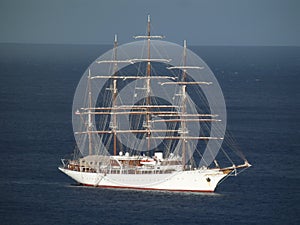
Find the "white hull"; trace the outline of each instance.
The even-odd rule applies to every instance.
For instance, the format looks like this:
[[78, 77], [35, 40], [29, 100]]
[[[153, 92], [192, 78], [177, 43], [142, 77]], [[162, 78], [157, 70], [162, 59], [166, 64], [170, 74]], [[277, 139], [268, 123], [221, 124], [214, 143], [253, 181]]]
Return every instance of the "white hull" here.
[[126, 188], [130, 189], [153, 190], [181, 191], [194, 192], [213, 192], [218, 184], [222, 179], [229, 174], [224, 173], [218, 169], [203, 169], [183, 171], [175, 172], [167, 174], [110, 174], [86, 172], [82, 172], [61, 168], [58, 169], [79, 183], [83, 185], [99, 187], [106, 188]]

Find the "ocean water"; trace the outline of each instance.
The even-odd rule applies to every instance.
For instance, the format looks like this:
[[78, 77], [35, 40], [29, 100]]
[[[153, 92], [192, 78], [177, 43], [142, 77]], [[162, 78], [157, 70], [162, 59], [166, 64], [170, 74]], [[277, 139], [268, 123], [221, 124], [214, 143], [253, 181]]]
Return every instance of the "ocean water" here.
[[61, 159], [73, 151], [74, 143], [71, 121], [71, 112], [73, 96], [77, 83], [90, 63], [111, 46], [41, 45], [1, 44], [0, 49], [0, 170], [0, 224], [134, 224], [286, 224], [300, 224], [300, 177], [299, 173], [300, 123], [300, 47], [191, 47], [209, 66], [215, 74], [223, 90], [228, 112], [228, 127], [253, 167], [236, 177], [230, 177], [219, 186], [214, 194], [196, 194], [102, 189], [77, 186], [73, 181], [57, 170]]

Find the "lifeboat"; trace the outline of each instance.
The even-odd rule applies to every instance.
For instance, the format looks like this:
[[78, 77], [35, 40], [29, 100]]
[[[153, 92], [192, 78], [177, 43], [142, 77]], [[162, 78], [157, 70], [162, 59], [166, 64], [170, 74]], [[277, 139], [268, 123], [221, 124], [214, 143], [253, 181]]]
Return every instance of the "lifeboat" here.
[[150, 158], [144, 158], [139, 162], [143, 165], [146, 165], [153, 166], [157, 163], [156, 162], [154, 159]]

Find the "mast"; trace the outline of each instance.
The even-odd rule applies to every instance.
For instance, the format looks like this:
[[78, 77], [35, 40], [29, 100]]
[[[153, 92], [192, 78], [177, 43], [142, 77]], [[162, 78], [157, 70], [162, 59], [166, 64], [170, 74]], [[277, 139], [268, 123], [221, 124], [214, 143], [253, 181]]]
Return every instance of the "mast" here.
[[[165, 82], [160, 85], [175, 84], [181, 85], [181, 89], [180, 118], [182, 119], [176, 120], [169, 120], [171, 119], [167, 120], [171, 122], [174, 121], [180, 121], [180, 125], [181, 127], [179, 131], [180, 136], [178, 137], [164, 137], [167, 139], [178, 139], [182, 140], [182, 169], [185, 170], [186, 158], [186, 154], [187, 140], [206, 140], [217, 139], [221, 139], [223, 138], [213, 137], [193, 137], [186, 135], [188, 134], [187, 123], [192, 121], [199, 122], [216, 122], [221, 120], [211, 119], [190, 119], [188, 118], [186, 112], [187, 114], [186, 104], [187, 98], [186, 89], [186, 85], [208, 85], [212, 84], [211, 82], [201, 81], [187, 81], [186, 76], [187, 78], [187, 69], [203, 69], [203, 67], [195, 66], [187, 66], [187, 47], [186, 40], [184, 40], [183, 49], [183, 65], [181, 66], [172, 66], [167, 68], [170, 69], [178, 69], [182, 70], [182, 73], [181, 80], [177, 82]], [[211, 115], [207, 114], [206, 116], [212, 117], [215, 115]], [[198, 114], [195, 116], [204, 116], [199, 114]]]
[[[147, 37], [148, 35], [147, 42], [148, 51], [147, 60], [148, 58], [147, 67], [147, 71], [146, 76], [147, 78], [146, 83], [147, 81], [146, 88], [147, 95], [146, 98], [146, 104], [148, 107], [151, 103], [150, 94], [150, 84], [151, 68], [151, 64], [150, 57], [151, 59], [150, 48], [150, 40], [151, 36], [150, 29], [150, 15], [148, 15], [147, 28]], [[147, 136], [148, 140], [147, 147], [148, 152], [150, 149], [150, 122], [149, 124], [150, 118], [150, 110], [151, 109], [147, 108], [146, 121]]]
[[92, 114], [91, 109], [92, 105], [92, 101], [91, 84], [91, 72], [89, 68], [88, 79], [88, 105], [89, 109], [88, 110], [88, 125], [87, 129], [88, 137], [88, 143], [89, 155], [92, 155], [92, 123]]
[[[186, 152], [186, 141], [187, 141], [185, 137], [187, 132], [186, 123], [185, 119], [184, 118], [181, 122], [181, 126], [183, 138], [182, 143], [182, 164], [183, 170], [185, 170]], [[182, 106], [181, 115], [184, 115], [186, 112], [186, 86], [184, 83], [182, 86]], [[184, 40], [183, 60], [183, 67], [187, 66], [186, 65], [186, 40]], [[182, 77], [182, 82], [186, 82], [186, 70], [184, 67]]]
[[116, 87], [117, 79], [116, 79], [118, 67], [117, 60], [117, 45], [118, 47], [117, 39], [117, 35], [115, 35], [114, 44], [114, 59], [112, 59], [116, 62], [114, 64], [113, 75], [114, 79], [113, 80], [113, 86], [112, 93], [113, 91], [112, 98], [112, 103], [113, 121], [113, 127], [112, 125], [113, 133], [113, 150], [115, 156], [117, 153], [117, 137], [116, 130], [117, 124], [115, 110], [117, 94], [117, 85]]

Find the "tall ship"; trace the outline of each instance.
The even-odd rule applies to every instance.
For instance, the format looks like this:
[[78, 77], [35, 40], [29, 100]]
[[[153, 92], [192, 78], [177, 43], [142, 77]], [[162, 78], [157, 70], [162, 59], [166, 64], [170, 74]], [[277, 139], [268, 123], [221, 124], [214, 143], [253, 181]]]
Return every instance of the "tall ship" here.
[[120, 188], [144, 190], [176, 191], [181, 192], [214, 192], [217, 186], [229, 176], [234, 176], [251, 166], [226, 131], [226, 110], [225, 101], [220, 87], [211, 70], [199, 56], [187, 48], [187, 42], [183, 41], [183, 46], [162, 40], [164, 36], [151, 34], [152, 27], [148, 16], [146, 35], [134, 36], [135, 41], [119, 46], [115, 35], [114, 47], [99, 57], [91, 64], [82, 77], [77, 87], [73, 103], [73, 127], [76, 143], [73, 156], [68, 159], [62, 159], [62, 164], [58, 169], [82, 185], [103, 188]]

